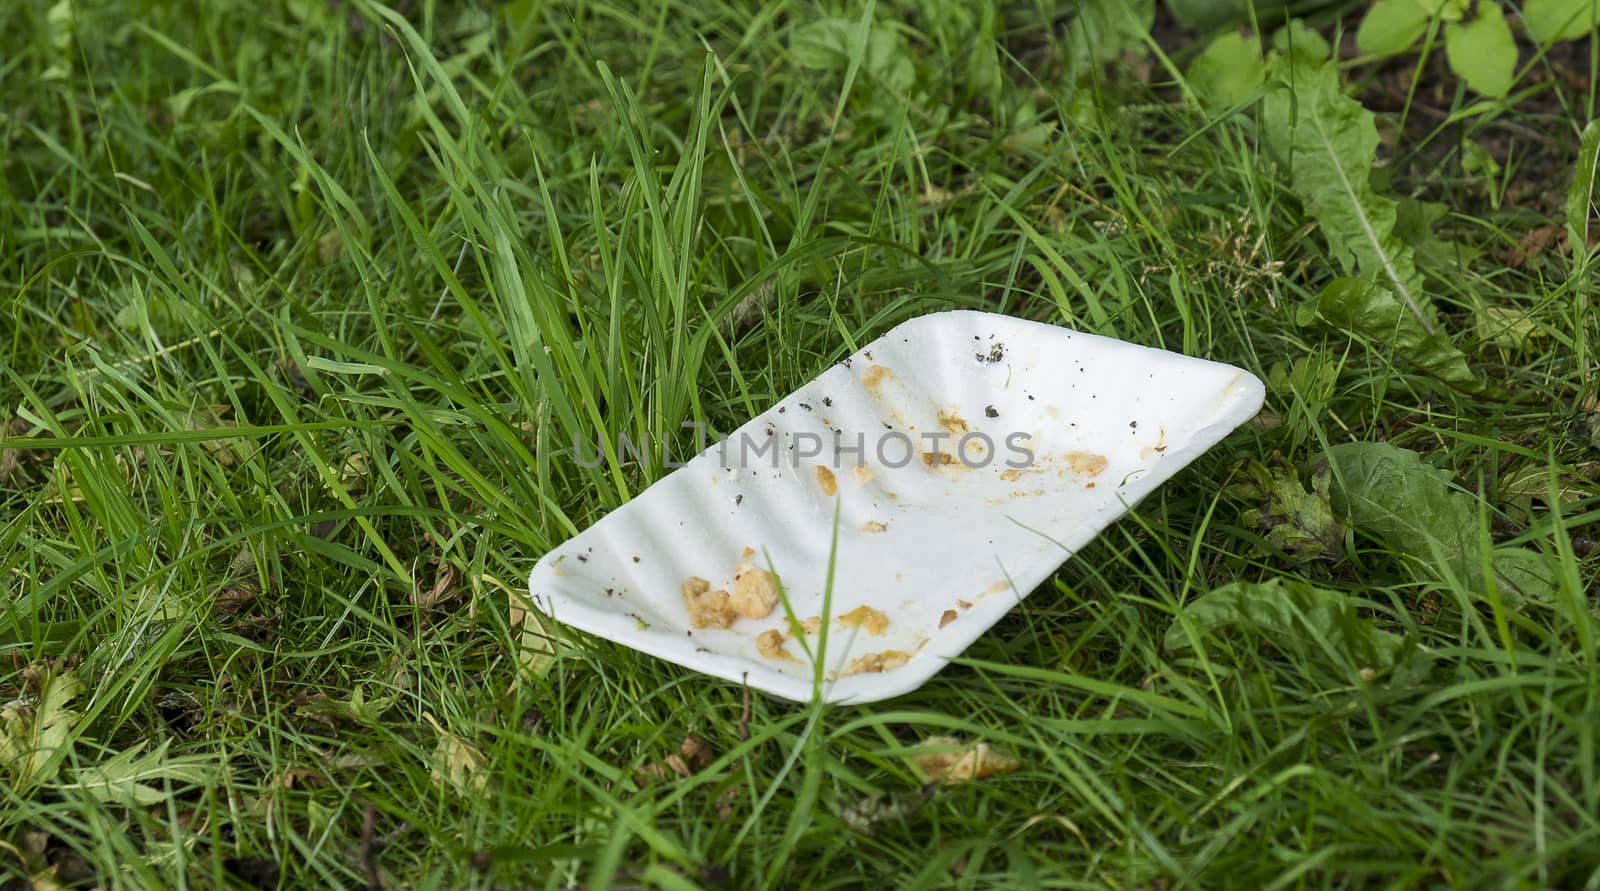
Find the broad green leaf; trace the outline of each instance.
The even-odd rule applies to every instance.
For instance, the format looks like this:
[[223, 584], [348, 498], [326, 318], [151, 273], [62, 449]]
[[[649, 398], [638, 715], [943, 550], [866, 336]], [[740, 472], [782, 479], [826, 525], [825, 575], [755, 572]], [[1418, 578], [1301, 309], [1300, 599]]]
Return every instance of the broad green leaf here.
[[53, 779], [70, 745], [71, 734], [80, 716], [68, 704], [83, 692], [82, 683], [73, 671], [46, 674], [38, 681], [38, 693], [31, 705], [18, 700], [0, 707], [0, 773], [8, 774], [11, 787], [19, 791]]
[[1417, 0], [1379, 0], [1370, 7], [1357, 30], [1356, 45], [1360, 52], [1367, 55], [1386, 56], [1398, 54], [1410, 48], [1424, 34], [1431, 15]]
[[1328, 41], [1319, 31], [1305, 24], [1301, 18], [1290, 19], [1287, 25], [1277, 30], [1272, 37], [1272, 47], [1294, 63], [1315, 65], [1326, 61], [1330, 58], [1332, 50]]
[[1600, 3], [1595, 0], [1524, 0], [1522, 7], [1522, 21], [1529, 35], [1541, 44], [1578, 38], [1590, 32], [1600, 20]]
[[1569, 188], [1565, 202], [1565, 214], [1568, 236], [1568, 243], [1578, 255], [1587, 250], [1594, 228], [1596, 187], [1600, 179], [1600, 142], [1600, 120], [1592, 120], [1585, 127], [1581, 136], [1579, 155], [1573, 184]]
[[1292, 467], [1269, 468], [1253, 460], [1246, 467], [1248, 482], [1235, 489], [1235, 494], [1260, 501], [1258, 507], [1245, 513], [1240, 519], [1243, 524], [1263, 531], [1267, 540], [1297, 561], [1317, 559], [1338, 559], [1342, 554], [1343, 529], [1334, 517], [1329, 501], [1330, 470], [1324, 465], [1313, 474], [1311, 491], [1307, 491]]
[[1205, 50], [1190, 63], [1186, 75], [1190, 87], [1203, 105], [1211, 109], [1226, 109], [1245, 101], [1260, 90], [1264, 79], [1265, 69], [1259, 45], [1254, 38], [1231, 31], [1219, 36], [1210, 43]]
[[[1431, 16], [1436, 16], [1444, 22], [1457, 22], [1463, 18], [1474, 0], [1414, 0], [1415, 3]], [[1497, 2], [1497, 0], [1482, 0], [1482, 2]]]
[[1379, 143], [1374, 115], [1341, 91], [1336, 65], [1281, 64], [1279, 73], [1290, 88], [1269, 91], [1263, 102], [1263, 125], [1269, 150], [1290, 167], [1292, 187], [1321, 229], [1331, 251], [1347, 274], [1354, 273], [1376, 280], [1396, 295], [1428, 333], [1433, 331], [1412, 250], [1396, 235], [1397, 202], [1376, 193], [1369, 181]]
[[1446, 54], [1451, 70], [1464, 79], [1469, 87], [1481, 94], [1498, 98], [1507, 95], [1514, 82], [1518, 54], [1515, 40], [1497, 4], [1479, 2], [1477, 15], [1469, 22], [1446, 24]]
[[1502, 593], [1513, 602], [1517, 599], [1547, 602], [1554, 599], [1559, 585], [1559, 566], [1546, 555], [1530, 549], [1514, 547], [1498, 547], [1491, 552], [1491, 564]]
[[[1550, 468], [1542, 464], [1529, 466], [1509, 474], [1500, 480], [1497, 489], [1500, 505], [1513, 517], [1525, 522], [1533, 512], [1535, 503], [1557, 504], [1564, 508], [1596, 495], [1595, 484], [1583, 475], [1574, 476], [1557, 472], [1553, 474]], [[1581, 474], [1593, 474], [1595, 480], [1600, 480], [1600, 462], [1577, 467]]]
[[1142, 48], [1143, 40], [1154, 20], [1155, 0], [1081, 0], [1073, 5], [1078, 12], [1065, 26], [1064, 53], [1071, 80], [1080, 78], [1096, 65], [1118, 59], [1126, 50]]
[[167, 757], [168, 745], [164, 740], [159, 746], [141, 755], [143, 744], [138, 744], [95, 766], [77, 769], [73, 773], [73, 782], [56, 787], [63, 792], [79, 792], [96, 801], [143, 807], [160, 803], [188, 787], [207, 785], [219, 775], [219, 765], [212, 758], [205, 756]]
[[1402, 242], [1411, 248], [1417, 261], [1439, 269], [1455, 270], [1480, 255], [1482, 250], [1474, 246], [1440, 238], [1435, 231], [1435, 227], [1448, 211], [1448, 205], [1436, 202], [1428, 202], [1402, 196], [1397, 198], [1395, 232]]
[[978, 95], [990, 96], [1003, 85], [1004, 75], [997, 50], [996, 34], [1001, 25], [999, 12], [993, 4], [952, 3], [947, 0], [918, 0], [911, 6], [919, 20], [918, 27], [928, 44], [956, 70], [955, 82], [959, 89]]
[[1400, 553], [1432, 567], [1448, 567], [1448, 572], [1439, 574], [1469, 585], [1478, 574], [1479, 537], [1473, 498], [1450, 487], [1450, 473], [1424, 463], [1418, 453], [1385, 443], [1362, 442], [1334, 445], [1327, 454], [1335, 473], [1330, 497], [1336, 513], [1360, 531]]
[[[825, 17], [800, 25], [792, 35], [790, 49], [793, 56], [803, 67], [843, 72], [847, 69], [855, 51], [860, 23], [841, 17]], [[914, 85], [915, 71], [908, 51], [900, 35], [888, 27], [873, 25], [867, 32], [861, 68], [885, 84], [903, 93]]]
[[1528, 348], [1532, 341], [1544, 333], [1526, 311], [1514, 307], [1485, 306], [1475, 315], [1477, 336], [1483, 341], [1511, 350], [1522, 350]]
[[1226, 24], [1248, 24], [1254, 21], [1266, 21], [1281, 20], [1281, 11], [1289, 5], [1287, 0], [1167, 0], [1166, 5], [1176, 19], [1186, 27], [1202, 31], [1210, 31]]
[[[1463, 585], [1481, 597], [1486, 591], [1481, 558], [1477, 499], [1450, 486], [1450, 473], [1425, 463], [1417, 453], [1387, 443], [1361, 442], [1334, 445], [1327, 454], [1334, 471], [1330, 500], [1336, 514], [1355, 529], [1424, 567], [1442, 583]], [[1497, 548], [1488, 556], [1502, 594], [1514, 598], [1544, 600], [1554, 595], [1554, 571], [1538, 552], [1514, 548]]]
[[1393, 665], [1404, 641], [1399, 635], [1379, 629], [1357, 611], [1356, 604], [1348, 595], [1288, 579], [1274, 579], [1264, 582], [1236, 582], [1214, 590], [1185, 605], [1165, 636], [1164, 645], [1169, 652], [1180, 653], [1190, 650], [1199, 634], [1228, 628], [1255, 633], [1276, 648], [1314, 655], [1330, 656], [1354, 669], [1387, 667]]
[[1467, 365], [1464, 355], [1444, 336], [1426, 333], [1388, 289], [1358, 279], [1338, 278], [1328, 284], [1319, 295], [1315, 305], [1302, 308], [1298, 319], [1303, 325], [1316, 316], [1335, 328], [1385, 343], [1398, 355], [1425, 373], [1468, 392], [1482, 391], [1485, 387]]

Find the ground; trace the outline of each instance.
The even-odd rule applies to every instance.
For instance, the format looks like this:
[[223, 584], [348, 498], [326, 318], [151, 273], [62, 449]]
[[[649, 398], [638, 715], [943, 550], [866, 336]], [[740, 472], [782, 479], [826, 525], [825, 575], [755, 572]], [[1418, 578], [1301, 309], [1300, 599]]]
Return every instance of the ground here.
[[[486, 4], [37, 2], [0, 7], [0, 13], [0, 887], [1062, 887], [1365, 886], [1592, 887], [1600, 881], [1599, 418], [1593, 369], [1599, 337], [1582, 160], [1599, 48], [1586, 36], [1541, 53], [1525, 40], [1510, 98], [1479, 98], [1435, 55], [1361, 56], [1351, 4], [1300, 4], [1338, 58], [1272, 62], [1271, 87], [1220, 103], [1188, 76], [1214, 35], [1121, 3], [975, 5], [903, 0], [832, 15], [810, 3]], [[526, 629], [514, 601], [534, 560], [667, 472], [656, 460], [579, 466], [572, 437], [688, 442], [685, 420], [726, 432], [901, 320], [951, 307], [1005, 312], [1236, 364], [1268, 381], [1266, 410], [1149, 498], [918, 692], [868, 707], [791, 705], [562, 628]], [[1327, 115], [1376, 132], [1376, 146], [1311, 162], [1304, 136]], [[1340, 220], [1377, 221], [1398, 214], [1383, 245], [1341, 242]], [[1352, 206], [1314, 185], [1336, 168], [1362, 197]], [[1336, 65], [1335, 87], [1310, 102], [1311, 75]]]

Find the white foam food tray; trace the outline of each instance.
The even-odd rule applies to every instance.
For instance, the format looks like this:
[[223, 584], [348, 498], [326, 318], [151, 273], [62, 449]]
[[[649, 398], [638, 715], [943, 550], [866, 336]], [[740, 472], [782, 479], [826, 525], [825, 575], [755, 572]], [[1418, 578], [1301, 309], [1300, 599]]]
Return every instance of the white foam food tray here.
[[[1235, 367], [997, 314], [953, 310], [905, 322], [789, 395], [537, 562], [529, 580], [533, 606], [557, 621], [683, 666], [789, 699], [863, 703], [917, 689], [1129, 508], [1259, 410], [1265, 392], [1259, 379]], [[823, 615], [832, 556], [831, 615]]]

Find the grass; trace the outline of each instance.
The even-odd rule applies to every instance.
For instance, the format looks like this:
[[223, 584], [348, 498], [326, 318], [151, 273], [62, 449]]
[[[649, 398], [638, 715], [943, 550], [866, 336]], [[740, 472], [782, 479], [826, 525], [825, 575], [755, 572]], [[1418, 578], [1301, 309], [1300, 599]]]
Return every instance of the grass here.
[[[823, 887], [1600, 886], [1600, 677], [1590, 630], [1600, 576], [1591, 262], [1553, 249], [1514, 265], [1505, 252], [1550, 217], [1533, 198], [1489, 204], [1486, 189], [1565, 190], [1593, 88], [1531, 75], [1517, 105], [1397, 131], [1392, 189], [1449, 206], [1427, 282], [1448, 334], [1496, 397], [1441, 387], [1369, 339], [1294, 321], [1337, 270], [1281, 171], [1259, 153], [1249, 116], [1210, 118], [1172, 85], [1191, 48], [1128, 33], [1124, 47], [1049, 4], [1011, 4], [998, 17], [912, 1], [848, 14], [831, 53], [812, 4], [410, 4], [402, 14], [364, 3], [176, 4], [89, 0], [0, 8], [0, 436], [0, 738], [26, 742], [0, 759], [0, 887]], [[684, 420], [727, 431], [900, 320], [962, 306], [1040, 319], [1242, 365], [1270, 381], [1269, 410], [1143, 503], [921, 691], [874, 707], [801, 707], [742, 690], [577, 633], [524, 634], [507, 607], [535, 559], [663, 475], [658, 457], [578, 466], [572, 438], [688, 443]], [[1352, 526], [1336, 559], [1304, 561], [1270, 544], [1235, 484], [1249, 459], [1308, 473], [1335, 443], [1389, 441], [1453, 472], [1487, 539], [1546, 554], [1564, 593], [1552, 603], [1485, 598]], [[1184, 656], [1163, 642], [1188, 603], [1227, 584], [1277, 579], [1343, 593], [1371, 626], [1401, 636], [1414, 656], [1377, 671], [1316, 637], [1200, 631]], [[985, 740], [1023, 762], [1017, 772], [933, 790], [907, 759], [937, 734]], [[1472, 140], [1507, 146], [1498, 184], [1462, 165]], [[684, 775], [657, 769], [692, 733], [712, 752]], [[1084, 61], [1090, 45], [1132, 60], [1109, 68]], [[1566, 165], [1555, 179], [1527, 165], [1541, 151]]]

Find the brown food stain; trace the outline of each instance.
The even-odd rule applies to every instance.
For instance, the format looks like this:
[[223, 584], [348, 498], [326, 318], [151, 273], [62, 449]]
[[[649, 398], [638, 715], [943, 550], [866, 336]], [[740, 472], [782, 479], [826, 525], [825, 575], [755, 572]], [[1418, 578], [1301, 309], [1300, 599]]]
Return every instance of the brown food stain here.
[[837, 620], [841, 625], [848, 627], [860, 627], [872, 636], [882, 636], [889, 624], [889, 618], [882, 612], [863, 604], [852, 610], [839, 616]]
[[1023, 468], [1011, 468], [1001, 472], [998, 477], [1004, 481], [1014, 481], [1020, 479], [1027, 470]]
[[863, 532], [871, 534], [882, 533], [888, 529], [887, 525], [881, 522], [874, 520], [869, 520], [862, 526]]
[[952, 609], [948, 609], [942, 612], [938, 627], [942, 628], [954, 621], [958, 618], [958, 614], [956, 610]]
[[699, 577], [690, 577], [681, 584], [681, 595], [692, 626], [697, 629], [730, 627], [738, 616], [731, 607], [728, 592], [723, 590], [712, 591], [709, 581]]
[[1093, 477], [1098, 475], [1106, 469], [1108, 463], [1105, 457], [1098, 454], [1083, 452], [1072, 452], [1066, 455], [1066, 460], [1069, 466], [1075, 473], [1085, 476]]
[[893, 372], [886, 367], [878, 365], [873, 365], [866, 370], [862, 377], [862, 381], [865, 387], [869, 389], [875, 389], [880, 385], [884, 378], [893, 376]]
[[904, 666], [910, 660], [910, 654], [899, 650], [887, 650], [873, 653], [851, 660], [840, 675], [847, 676], [865, 673], [880, 673], [897, 669]]
[[858, 487], [864, 486], [868, 482], [875, 478], [875, 474], [864, 465], [855, 465], [852, 469], [852, 477], [854, 484]]
[[837, 491], [837, 486], [836, 477], [830, 469], [819, 464], [816, 468], [816, 476], [820, 487], [825, 495], [831, 497], [835, 495]]
[[923, 463], [931, 468], [935, 468], [951, 464], [954, 460], [953, 456], [947, 453], [937, 452], [922, 452], [921, 459]]
[[970, 609], [973, 605], [973, 603], [959, 598], [956, 602], [958, 607], [965, 609]]
[[1008, 580], [1004, 579], [999, 579], [994, 582], [986, 589], [986, 593], [1000, 593], [1009, 590], [1011, 586]]
[[961, 417], [953, 411], [941, 410], [938, 415], [939, 426], [948, 432], [954, 434], [965, 433], [969, 431], [968, 423]]

